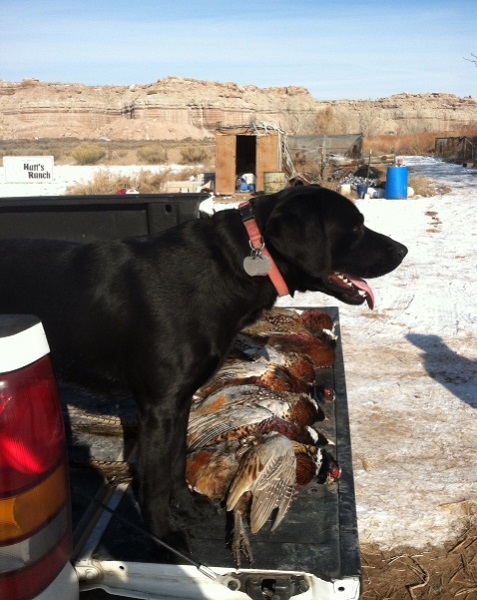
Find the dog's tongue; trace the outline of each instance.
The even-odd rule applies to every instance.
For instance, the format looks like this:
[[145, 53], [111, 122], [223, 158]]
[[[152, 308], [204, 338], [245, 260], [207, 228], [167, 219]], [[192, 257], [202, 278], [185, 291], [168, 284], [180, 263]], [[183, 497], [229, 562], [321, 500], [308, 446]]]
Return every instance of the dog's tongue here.
[[366, 292], [366, 301], [370, 309], [374, 309], [374, 294], [371, 288], [365, 280], [357, 278], [352, 277], [347, 274], [348, 279], [358, 288]]

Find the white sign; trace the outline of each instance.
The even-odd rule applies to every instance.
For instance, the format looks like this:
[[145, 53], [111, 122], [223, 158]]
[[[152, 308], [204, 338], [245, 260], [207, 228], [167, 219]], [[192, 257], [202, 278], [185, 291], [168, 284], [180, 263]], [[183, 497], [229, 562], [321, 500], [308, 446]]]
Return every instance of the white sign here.
[[27, 156], [23, 157], [17, 156], [4, 156], [3, 161], [6, 183], [49, 183], [53, 182], [53, 176], [54, 156]]

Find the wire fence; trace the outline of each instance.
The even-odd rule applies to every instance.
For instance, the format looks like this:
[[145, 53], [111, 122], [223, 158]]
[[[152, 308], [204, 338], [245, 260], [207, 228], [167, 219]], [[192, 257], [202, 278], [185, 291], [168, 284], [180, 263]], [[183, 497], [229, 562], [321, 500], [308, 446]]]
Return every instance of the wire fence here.
[[443, 137], [435, 138], [435, 155], [448, 160], [469, 161], [475, 161], [477, 158], [477, 137], [458, 136], [460, 137]]
[[350, 158], [357, 159], [362, 158], [364, 136], [360, 132], [359, 134], [337, 135], [318, 135], [296, 136], [288, 136], [287, 141], [288, 149], [295, 162], [325, 162], [330, 157], [338, 155]]

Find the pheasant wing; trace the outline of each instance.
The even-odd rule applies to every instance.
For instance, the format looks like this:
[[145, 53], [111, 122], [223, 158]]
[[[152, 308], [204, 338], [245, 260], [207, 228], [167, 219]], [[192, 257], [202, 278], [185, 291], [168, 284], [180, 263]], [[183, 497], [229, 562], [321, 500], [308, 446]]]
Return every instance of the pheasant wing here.
[[244, 493], [251, 492], [253, 497], [250, 517], [251, 529], [252, 533], [256, 533], [260, 530], [277, 507], [278, 511], [274, 524], [274, 529], [282, 521], [288, 509], [293, 496], [296, 480], [296, 461], [293, 443], [285, 437], [279, 434], [274, 433], [263, 437], [261, 441], [244, 454], [227, 496], [227, 510], [233, 510]]

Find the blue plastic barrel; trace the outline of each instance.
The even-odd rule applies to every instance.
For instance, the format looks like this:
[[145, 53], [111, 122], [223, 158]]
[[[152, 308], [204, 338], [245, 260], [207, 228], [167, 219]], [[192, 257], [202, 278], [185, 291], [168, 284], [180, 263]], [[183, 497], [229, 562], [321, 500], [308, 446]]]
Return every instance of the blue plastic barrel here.
[[364, 199], [365, 194], [367, 193], [368, 187], [367, 185], [362, 184], [358, 184], [357, 186], [357, 190], [358, 198], [360, 199]]
[[388, 199], [407, 199], [408, 195], [408, 168], [403, 166], [399, 167], [387, 167], [387, 174], [385, 196]]

